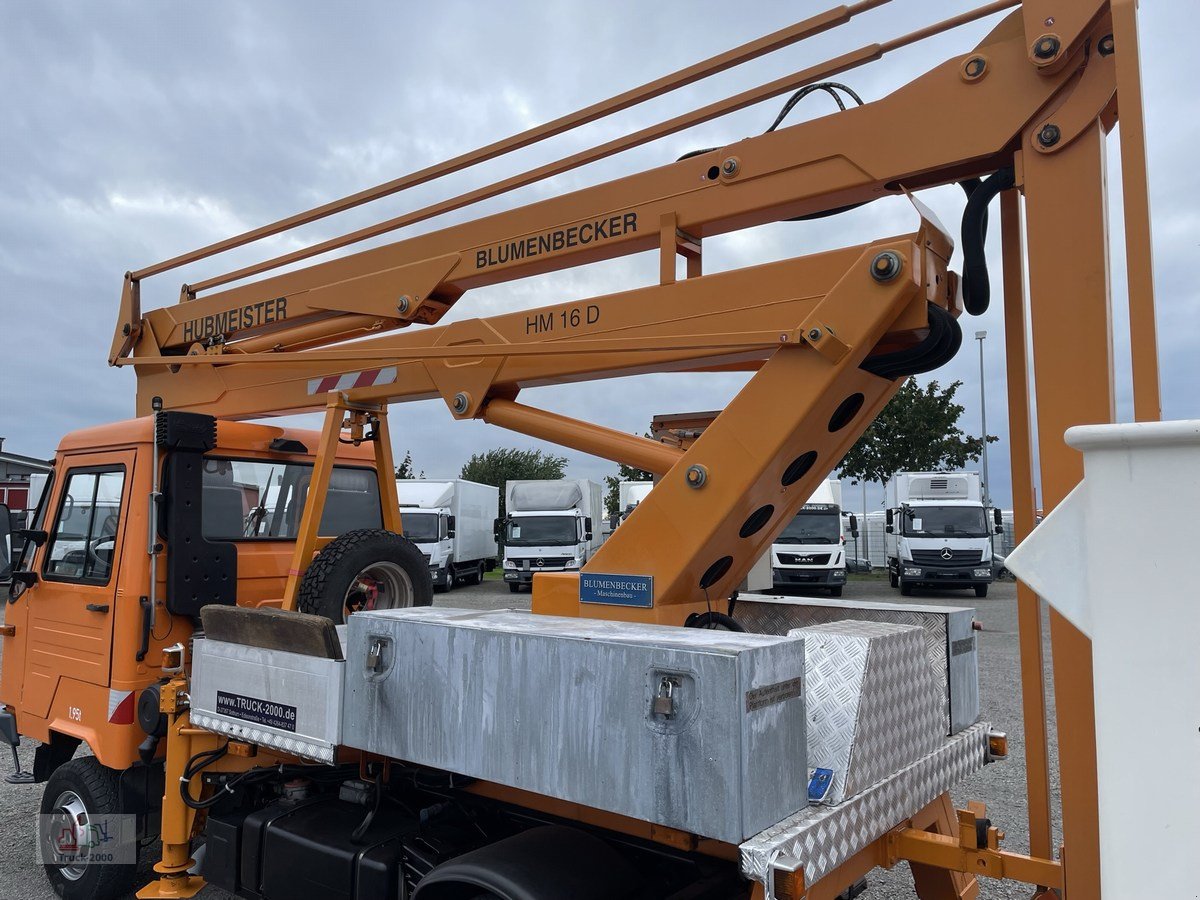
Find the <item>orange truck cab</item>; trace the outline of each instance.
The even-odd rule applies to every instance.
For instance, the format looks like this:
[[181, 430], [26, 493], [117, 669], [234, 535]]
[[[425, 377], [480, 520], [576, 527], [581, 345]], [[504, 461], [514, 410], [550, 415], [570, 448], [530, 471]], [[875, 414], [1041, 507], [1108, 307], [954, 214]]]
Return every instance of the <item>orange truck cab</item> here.
[[[52, 473], [17, 560], [5, 609], [0, 686], [0, 737], [15, 747], [21, 734], [39, 742], [32, 771], [7, 776], [10, 782], [44, 782], [85, 743], [122, 793], [122, 810], [139, 813], [139, 829], [151, 835], [162, 791], [161, 749], [155, 732], [163, 648], [190, 640], [204, 604], [267, 606], [281, 603], [311, 478], [319, 433], [256, 424], [220, 421], [204, 414], [169, 412], [147, 417], [76, 431], [61, 440]], [[321, 520], [322, 535], [382, 526], [380, 497], [371, 447], [341, 441]]]

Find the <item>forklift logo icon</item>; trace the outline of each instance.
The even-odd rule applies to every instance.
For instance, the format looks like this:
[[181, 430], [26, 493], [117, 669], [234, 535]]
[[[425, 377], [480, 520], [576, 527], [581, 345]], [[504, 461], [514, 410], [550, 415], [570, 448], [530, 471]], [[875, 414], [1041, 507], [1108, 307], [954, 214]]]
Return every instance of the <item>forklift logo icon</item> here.
[[949, 560], [953, 558], [954, 554], [953, 550], [948, 547], [943, 548], [940, 555], [943, 560]]

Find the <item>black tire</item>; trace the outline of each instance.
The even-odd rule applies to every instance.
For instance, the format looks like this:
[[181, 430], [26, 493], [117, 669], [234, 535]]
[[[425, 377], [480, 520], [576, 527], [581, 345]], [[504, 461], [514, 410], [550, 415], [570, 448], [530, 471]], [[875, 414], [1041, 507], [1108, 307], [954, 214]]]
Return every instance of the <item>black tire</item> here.
[[[120, 814], [119, 772], [104, 766], [94, 757], [83, 757], [65, 762], [53, 772], [47, 782], [42, 797], [40, 809], [43, 816], [57, 816], [53, 819], [42, 818], [39, 828], [39, 841], [50, 842], [61, 838], [68, 817], [78, 826], [86, 822], [113, 841], [119, 836], [108, 830], [117, 826], [117, 820], [104, 821]], [[133, 847], [124, 846], [126, 852], [132, 851], [135, 862], [131, 864], [103, 863], [43, 864], [48, 879], [55, 892], [65, 900], [114, 900], [129, 893], [133, 887], [136, 871], [137, 835], [120, 835], [122, 841], [132, 841]], [[82, 807], [85, 817], [82, 823], [78, 814]], [[47, 847], [45, 859], [54, 858]]]
[[838, 586], [830, 587], [830, 593], [831, 597], [838, 598], [843, 595], [843, 586]]
[[989, 584], [979, 584], [973, 586], [975, 595], [978, 598], [986, 598], [988, 594]]
[[913, 585], [900, 579], [899, 584], [900, 592], [902, 596], [911, 596], [913, 593]]
[[897, 574], [893, 571], [889, 569], [889, 583], [892, 588], [897, 588], [899, 581]]
[[[408, 538], [385, 530], [359, 529], [342, 534], [324, 548], [311, 563], [300, 585], [297, 604], [300, 611], [329, 618], [336, 624], [343, 624], [350, 613], [362, 609], [382, 609], [431, 605], [433, 588], [424, 556]], [[372, 596], [366, 592], [373, 582], [376, 594]], [[378, 593], [381, 589], [385, 592], [382, 598]]]
[[480, 562], [472, 575], [468, 576], [468, 583], [472, 585], [478, 585], [482, 584], [484, 580], [485, 568], [484, 563]]
[[511, 583], [511, 581], [508, 585], [511, 593], [515, 594], [520, 592], [521, 586], [519, 583]]

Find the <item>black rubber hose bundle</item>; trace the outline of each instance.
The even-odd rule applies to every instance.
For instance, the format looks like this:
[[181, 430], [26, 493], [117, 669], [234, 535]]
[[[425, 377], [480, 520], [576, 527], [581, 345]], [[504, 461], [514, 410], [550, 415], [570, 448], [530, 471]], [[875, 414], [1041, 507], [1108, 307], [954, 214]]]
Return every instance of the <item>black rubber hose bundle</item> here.
[[979, 315], [987, 311], [990, 301], [990, 284], [985, 249], [988, 220], [987, 206], [997, 194], [1014, 186], [1015, 176], [1012, 168], [1005, 168], [996, 172], [984, 180], [974, 179], [960, 183], [968, 197], [966, 207], [963, 214], [961, 235], [964, 260], [963, 265], [962, 287], [964, 303], [967, 312], [973, 315]]

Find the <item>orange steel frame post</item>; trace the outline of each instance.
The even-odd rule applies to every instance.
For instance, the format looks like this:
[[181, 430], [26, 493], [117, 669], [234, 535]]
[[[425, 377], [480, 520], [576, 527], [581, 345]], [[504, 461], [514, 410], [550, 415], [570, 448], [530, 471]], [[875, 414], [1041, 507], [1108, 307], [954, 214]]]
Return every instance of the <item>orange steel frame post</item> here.
[[[330, 456], [347, 413], [352, 430], [377, 421], [379, 474], [388, 527], [399, 527], [384, 413], [387, 402], [441, 397], [456, 418], [474, 418], [645, 469], [660, 477], [655, 489], [584, 570], [653, 574], [656, 602], [650, 610], [580, 607], [576, 575], [538, 575], [533, 600], [537, 611], [679, 623], [687, 613], [721, 601], [820, 476], [833, 467], [899, 385], [858, 368], [867, 357], [912, 346], [926, 334], [929, 302], [958, 313], [958, 282], [946, 269], [950, 245], [929, 222], [913, 235], [730, 272], [703, 275], [703, 240], [747, 227], [831, 210], [1013, 167], [1015, 187], [1001, 199], [1014, 492], [1019, 534], [1033, 527], [1033, 466], [1024, 340], [1033, 334], [1038, 452], [1046, 509], [1057, 504], [1081, 477], [1080, 458], [1061, 441], [1067, 426], [1114, 418], [1103, 142], [1120, 112], [1137, 418], [1157, 418], [1159, 399], [1134, 0], [1001, 0], [888, 41], [873, 44], [580, 153], [329, 241], [182, 287], [180, 304], [141, 314], [140, 280], [453, 172], [610, 114], [840, 24], [884, 1], [840, 7], [510, 139], [126, 276], [111, 363], [136, 367], [140, 408], [159, 395], [167, 406], [235, 418], [327, 408], [320, 457]], [[963, 829], [934, 842], [908, 831], [863, 852], [862, 860], [910, 858], [925, 870], [975, 867], [1089, 898], [1100, 897], [1090, 643], [1061, 616], [1051, 613], [1067, 864], [1063, 873], [1052, 860], [1039, 601], [1023, 586], [1019, 595], [1031, 848], [1036, 859], [1028, 863], [971, 845]], [[281, 274], [274, 270], [513, 190], [865, 64], [894, 50], [1016, 5], [978, 46], [874, 102], [690, 156], [669, 165]], [[525, 387], [649, 372], [754, 371], [739, 395], [686, 446], [670, 447], [516, 402]], [[660, 252], [659, 285], [520, 313], [435, 326], [467, 290], [646, 250]], [[322, 544], [317, 525], [330, 464], [315, 470], [285, 603], [293, 607], [299, 575]], [[1018, 190], [1025, 196], [1030, 298], [1025, 320]], [[902, 273], [880, 283], [869, 270], [884, 250], [902, 260]], [[922, 896], [963, 896], [969, 885], [943, 881], [922, 887]], [[331, 397], [315, 388], [334, 376], [356, 385]], [[677, 254], [686, 258], [687, 279], [676, 281]]]

